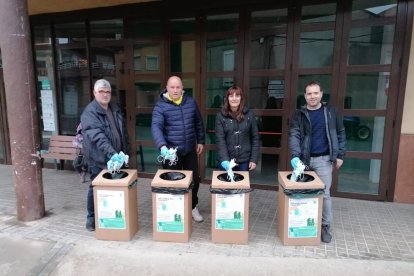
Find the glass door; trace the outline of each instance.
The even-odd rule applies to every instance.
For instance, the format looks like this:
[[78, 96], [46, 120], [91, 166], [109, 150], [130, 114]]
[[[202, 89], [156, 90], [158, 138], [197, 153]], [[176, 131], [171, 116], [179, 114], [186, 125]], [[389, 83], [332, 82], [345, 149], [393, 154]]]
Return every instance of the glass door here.
[[284, 168], [285, 164], [281, 160], [285, 160], [287, 140], [286, 136], [287, 130], [286, 123], [289, 116], [290, 72], [292, 40], [288, 26], [289, 20], [287, 8], [276, 9], [268, 8], [261, 10], [240, 10], [236, 13], [207, 15], [204, 24], [205, 28], [204, 56], [202, 66], [205, 91], [205, 101], [202, 107], [207, 117], [207, 143], [205, 157], [205, 178], [210, 179], [212, 170], [217, 169], [217, 161], [214, 128], [215, 116], [221, 109], [227, 89], [234, 84], [242, 88], [246, 96], [249, 108], [254, 111], [260, 134], [260, 152], [259, 159], [256, 169], [250, 172], [251, 183], [273, 189], [277, 186], [277, 173], [280, 168]]
[[353, 0], [347, 8], [351, 11], [344, 18], [344, 29], [340, 62], [342, 69], [340, 73], [339, 91], [343, 92], [339, 96], [338, 101], [343, 108], [344, 120], [347, 136], [347, 144], [348, 152], [343, 167], [338, 173], [338, 181], [334, 184], [335, 194], [344, 197], [354, 197], [357, 193], [362, 198], [383, 200], [386, 196], [390, 166], [389, 158], [392, 145], [391, 140], [394, 132], [392, 120], [396, 101], [396, 93], [398, 84], [395, 77], [398, 74], [390, 75], [394, 71], [392, 64], [395, 53], [394, 42], [396, 34], [397, 15], [397, 0], [372, 1], [362, 0]]
[[287, 153], [286, 149], [287, 141], [286, 133], [287, 133], [286, 123], [289, 116], [289, 109], [288, 100], [290, 96], [290, 71], [292, 40], [289, 34], [290, 30], [288, 26], [289, 20], [287, 8], [277, 9], [256, 10], [250, 11], [250, 16], [247, 20], [250, 24], [246, 33], [245, 42], [244, 83], [248, 98], [250, 108], [253, 108], [257, 119], [261, 141], [261, 152], [257, 168], [250, 173], [252, 183], [258, 183], [273, 186], [277, 185], [277, 172], [284, 167], [283, 161]]
[[243, 44], [239, 29], [240, 23], [239, 12], [234, 13], [220, 14], [212, 14], [203, 17], [202, 24], [205, 33], [202, 37], [201, 65], [202, 71], [202, 85], [204, 93], [202, 99], [200, 108], [203, 115], [206, 129], [206, 143], [203, 160], [204, 164], [201, 168], [201, 178], [210, 180], [212, 175], [212, 171], [218, 169], [218, 157], [216, 152], [215, 127], [216, 114], [220, 111], [223, 105], [223, 99], [226, 94], [227, 89], [233, 85], [243, 87], [242, 79], [243, 57], [243, 52], [242, 48]]
[[376, 1], [356, 0], [345, 3], [302, 6], [294, 16], [294, 48], [291, 79], [292, 91], [296, 91], [296, 96], [290, 99], [291, 111], [305, 104], [303, 93], [304, 85], [313, 79], [321, 83], [324, 94], [323, 100], [337, 107], [344, 117], [344, 122], [347, 138], [347, 153], [341, 170], [334, 170], [334, 175], [331, 193], [336, 196], [380, 200], [385, 199], [388, 182], [386, 174], [389, 170], [389, 163], [386, 159], [391, 149], [391, 143], [385, 143], [392, 135], [393, 131], [390, 119], [393, 109], [390, 103], [390, 90], [393, 86], [391, 79], [393, 48], [396, 23], [397, 2], [393, 0]]
[[215, 137], [215, 116], [222, 109], [224, 95], [229, 87], [235, 84], [245, 90], [249, 107], [254, 110], [260, 133], [260, 158], [256, 170], [251, 172], [251, 182], [274, 190], [277, 186], [277, 171], [291, 169], [288, 147], [288, 122], [294, 110], [304, 104], [303, 89], [305, 84], [313, 79], [319, 81], [324, 91], [323, 100], [338, 107], [344, 118], [348, 142], [348, 151], [343, 168], [339, 171], [334, 171], [332, 194], [337, 195], [378, 200], [384, 198], [388, 181], [386, 174], [391, 168], [386, 156], [390, 154], [391, 143], [386, 143], [394, 134], [392, 119], [395, 113], [396, 95], [389, 92], [398, 91], [398, 62], [393, 62], [397, 53], [394, 46], [398, 27], [396, 18], [397, 0], [370, 1], [366, 0], [352, 0], [341, 3], [330, 3], [289, 7], [279, 4], [257, 7], [253, 5], [230, 8], [225, 11], [212, 10], [195, 12], [189, 16], [165, 17], [157, 19], [132, 19], [125, 28], [130, 34], [126, 42], [126, 61], [129, 79], [127, 109], [135, 118], [130, 126], [137, 155], [138, 170], [150, 176], [161, 166], [155, 161], [159, 153], [154, 147], [151, 135], [151, 118], [153, 108], [168, 77], [173, 74], [183, 78], [185, 92], [193, 96], [200, 108], [206, 128], [206, 141], [205, 150], [199, 161], [201, 178], [208, 182], [211, 178], [211, 172], [218, 168]]
[[96, 80], [104, 78], [110, 82], [112, 91], [111, 100], [119, 105], [126, 115], [126, 100], [125, 69], [124, 44], [123, 19], [110, 19], [112, 20], [92, 21], [89, 23], [90, 35], [90, 45], [89, 56], [91, 72], [91, 83], [94, 84]]
[[126, 61], [128, 70], [130, 87], [128, 88], [132, 93], [128, 95], [128, 100], [126, 104], [129, 113], [132, 117], [132, 124], [129, 124], [131, 145], [135, 151], [137, 157], [132, 161], [137, 163], [137, 169], [142, 175], [155, 173], [160, 166], [157, 162], [158, 150], [154, 146], [152, 140], [151, 131], [152, 111], [159, 96], [161, 89], [165, 82], [165, 53], [164, 49], [165, 45], [161, 35], [161, 19], [149, 20], [141, 19], [143, 20], [135, 20], [129, 23], [130, 35], [132, 38], [127, 45], [127, 49], [128, 57]]
[[76, 22], [74, 23], [54, 24], [55, 38], [55, 48], [56, 56], [55, 60], [57, 70], [56, 74], [59, 94], [58, 95], [58, 108], [59, 114], [58, 119], [59, 133], [63, 135], [75, 135], [78, 123], [79, 125], [81, 112], [90, 101], [91, 97], [90, 80], [90, 73], [88, 63], [86, 24], [83, 22]]

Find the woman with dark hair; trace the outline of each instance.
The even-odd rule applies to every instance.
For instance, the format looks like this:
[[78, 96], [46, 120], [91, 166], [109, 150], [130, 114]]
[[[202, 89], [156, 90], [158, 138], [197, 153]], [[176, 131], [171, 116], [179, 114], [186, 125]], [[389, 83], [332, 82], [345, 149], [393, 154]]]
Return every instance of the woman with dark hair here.
[[237, 166], [232, 170], [239, 171], [255, 170], [258, 161], [259, 149], [259, 136], [257, 123], [254, 114], [245, 104], [245, 97], [241, 88], [237, 86], [231, 86], [228, 90], [225, 96], [223, 110], [216, 115], [216, 143], [218, 148], [219, 162], [224, 171], [229, 169], [229, 160], [235, 159]]

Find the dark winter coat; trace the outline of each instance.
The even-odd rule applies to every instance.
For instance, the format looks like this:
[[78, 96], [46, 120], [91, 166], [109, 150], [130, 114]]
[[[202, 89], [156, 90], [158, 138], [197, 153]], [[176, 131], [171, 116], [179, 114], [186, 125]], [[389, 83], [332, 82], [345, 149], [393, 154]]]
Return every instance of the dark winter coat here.
[[[83, 147], [84, 157], [89, 167], [96, 166], [104, 169], [107, 167], [107, 163], [114, 154], [118, 153], [114, 148], [116, 144], [114, 135], [110, 127], [110, 123], [106, 114], [106, 110], [102, 108], [96, 100], [94, 100], [88, 104], [81, 115], [81, 120], [83, 139]], [[121, 150], [126, 154], [130, 155], [130, 145], [125, 122], [120, 109], [116, 104], [110, 103], [110, 107], [112, 111], [115, 122], [120, 134], [121, 140]]]
[[[290, 123], [289, 134], [289, 147], [291, 151], [291, 157], [299, 157], [306, 165], [310, 164], [312, 129], [309, 115], [305, 105], [294, 113]], [[346, 140], [345, 129], [343, 123], [343, 118], [339, 114], [336, 108], [323, 103], [324, 115], [325, 119], [326, 133], [329, 145], [330, 160], [333, 162], [337, 159], [343, 159], [346, 152]]]
[[259, 151], [259, 138], [257, 122], [252, 111], [245, 107], [243, 111], [244, 117], [240, 122], [230, 116], [226, 116], [223, 111], [219, 112], [216, 117], [216, 124], [215, 128], [216, 132], [216, 143], [218, 148], [219, 162], [225, 161], [229, 161], [234, 158], [236, 159], [236, 163], [251, 162], [258, 163]]
[[178, 105], [164, 96], [165, 90], [160, 94], [160, 98], [157, 102], [153, 111], [151, 128], [153, 140], [157, 148], [159, 149], [164, 145], [170, 148], [177, 148], [177, 152], [184, 155], [196, 149], [197, 144], [205, 144], [205, 137], [203, 121], [199, 110], [194, 100], [189, 96], [184, 94], [183, 97], [182, 102]]

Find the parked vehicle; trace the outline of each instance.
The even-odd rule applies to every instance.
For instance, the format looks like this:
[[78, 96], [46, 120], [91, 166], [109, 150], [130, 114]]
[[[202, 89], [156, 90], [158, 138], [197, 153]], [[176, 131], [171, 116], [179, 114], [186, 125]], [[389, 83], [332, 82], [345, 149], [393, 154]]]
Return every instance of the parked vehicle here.
[[355, 116], [344, 116], [344, 127], [345, 125], [347, 139], [352, 139], [352, 138], [364, 141], [370, 138], [371, 134], [371, 130], [368, 126], [361, 124], [361, 121], [359, 117]]

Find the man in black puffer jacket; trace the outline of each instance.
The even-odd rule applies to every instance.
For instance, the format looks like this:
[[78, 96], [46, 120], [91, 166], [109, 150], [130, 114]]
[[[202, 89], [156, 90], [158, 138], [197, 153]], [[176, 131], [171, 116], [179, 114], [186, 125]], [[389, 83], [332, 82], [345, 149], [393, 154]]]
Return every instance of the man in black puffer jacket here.
[[205, 142], [204, 126], [200, 112], [194, 100], [189, 96], [184, 94], [182, 80], [176, 76], [171, 76], [168, 80], [166, 88], [162, 92], [159, 99], [154, 108], [152, 118], [152, 124], [151, 128], [153, 140], [157, 148], [161, 151], [161, 155], [165, 155], [165, 151], [171, 148], [177, 148], [177, 154], [178, 160], [175, 165], [169, 165], [169, 161], [162, 164], [164, 169], [189, 170], [193, 172], [192, 209], [192, 213], [193, 219], [197, 222], [202, 222], [203, 218], [200, 214], [197, 207], [198, 201], [198, 192], [200, 179], [199, 174], [198, 159], [198, 155], [202, 153]]

